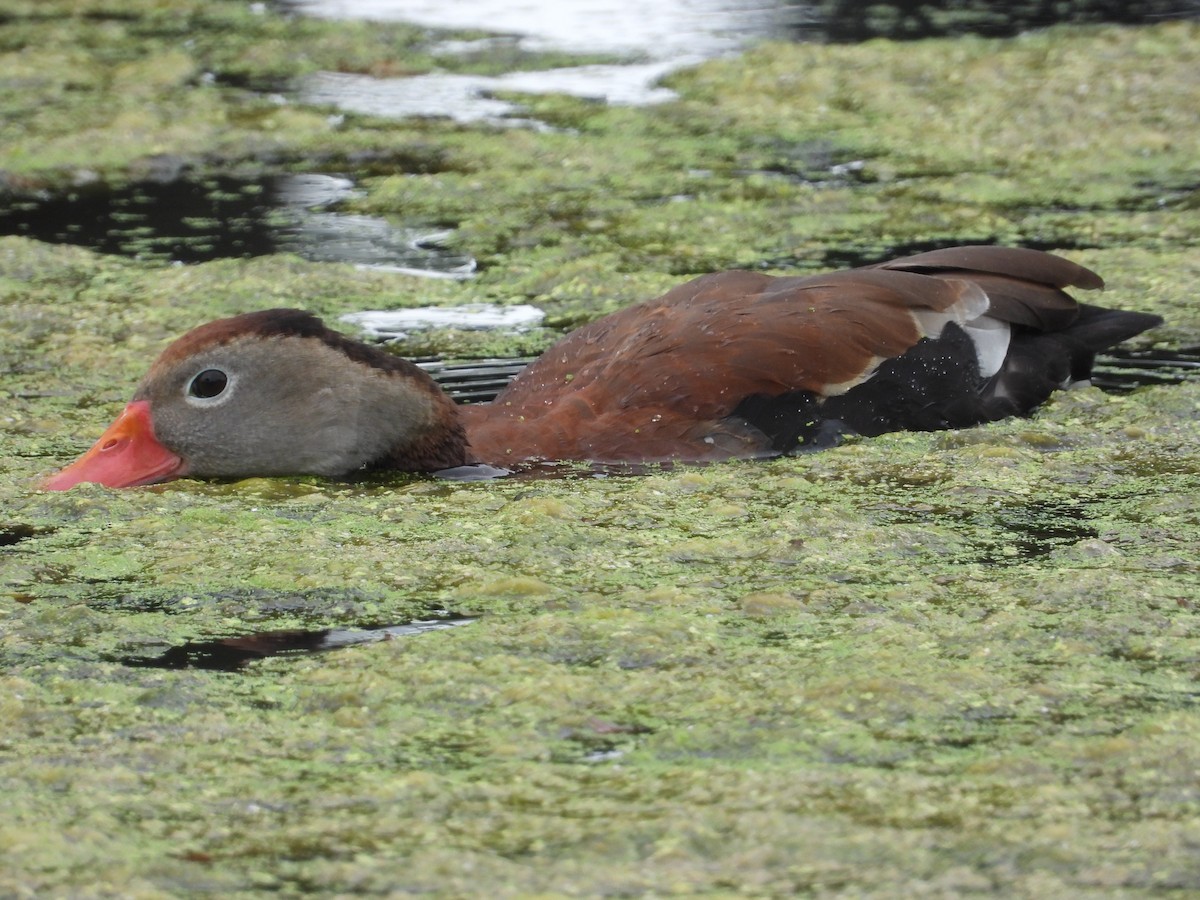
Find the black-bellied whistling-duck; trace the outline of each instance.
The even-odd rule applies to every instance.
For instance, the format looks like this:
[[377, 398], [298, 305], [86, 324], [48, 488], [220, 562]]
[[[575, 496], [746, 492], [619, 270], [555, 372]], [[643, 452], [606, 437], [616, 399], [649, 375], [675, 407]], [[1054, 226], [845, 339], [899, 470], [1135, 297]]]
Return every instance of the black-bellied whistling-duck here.
[[328, 329], [314, 315], [280, 308], [217, 320], [192, 330], [167, 347], [145, 375], [127, 408], [83, 457], [46, 481], [45, 488], [63, 490], [85, 480], [120, 488], [184, 476], [341, 475], [368, 467], [430, 472], [477, 462], [506, 467], [528, 460], [587, 460], [601, 462], [701, 461], [772, 456], [832, 442], [838, 434], [962, 427], [1029, 412], [1058, 388], [1088, 377], [1095, 353], [1162, 322], [1157, 316], [1078, 304], [1063, 287], [1101, 288], [1099, 275], [1060, 257], [1032, 250], [983, 246], [942, 249], [872, 266], [816, 276], [775, 277], [743, 270], [701, 276], [657, 298], [607, 316], [562, 338], [490, 403], [457, 408], [428, 375], [409, 362]]

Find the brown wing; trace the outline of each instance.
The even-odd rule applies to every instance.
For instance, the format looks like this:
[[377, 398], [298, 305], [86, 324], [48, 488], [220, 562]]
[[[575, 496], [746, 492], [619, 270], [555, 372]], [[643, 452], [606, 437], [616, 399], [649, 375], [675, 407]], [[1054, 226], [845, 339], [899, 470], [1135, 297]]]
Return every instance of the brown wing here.
[[1105, 283], [1096, 273], [1061, 257], [1031, 249], [988, 246], [963, 246], [937, 250], [878, 264], [869, 268], [920, 273], [934, 276], [967, 278], [980, 286], [987, 293], [991, 303], [989, 313], [991, 317], [1041, 330], [1059, 330], [1070, 325], [1078, 317], [1079, 307], [1075, 300], [1061, 289], [1073, 286], [1085, 289], [1102, 289]]
[[981, 315], [1040, 330], [1064, 329], [1078, 317], [1079, 305], [1061, 289], [1066, 286], [1102, 287], [1100, 277], [1070, 261], [1037, 251], [983, 246], [938, 250], [870, 267], [811, 277], [777, 277], [736, 270], [700, 277], [658, 298], [606, 317], [564, 338], [513, 382], [494, 402], [466, 413], [469, 439], [478, 454], [489, 463], [523, 458], [630, 459], [715, 459], [764, 453], [763, 436], [730, 414], [750, 396], [808, 392], [821, 397], [840, 394], [870, 377], [882, 361], [899, 356], [924, 337], [939, 334], [945, 321], [965, 322]]
[[868, 377], [882, 360], [901, 354], [927, 333], [916, 313], [942, 314], [962, 319], [981, 312], [987, 303], [975, 287], [961, 280], [932, 278], [912, 273], [858, 270], [804, 278], [779, 278], [740, 270], [704, 276], [678, 287], [659, 298], [619, 312], [568, 335], [519, 376], [494, 402], [466, 414], [471, 445], [486, 462], [525, 458], [664, 458], [684, 454], [694, 459], [753, 454], [746, 441], [762, 439], [732, 425], [715, 426], [747, 396], [803, 390], [819, 394], [838, 393]]
[[515, 406], [542, 407], [554, 399], [584, 390], [602, 390], [606, 405], [620, 407], [658, 400], [724, 405], [714, 397], [769, 389], [826, 391], [828, 387], [860, 379], [878, 360], [903, 353], [923, 335], [913, 311], [945, 312], [975, 296], [966, 283], [895, 272], [889, 273], [861, 270], [802, 278], [778, 278], [756, 273], [736, 271], [704, 276], [675, 289], [658, 299], [624, 310], [568, 335], [514, 381], [500, 399]]

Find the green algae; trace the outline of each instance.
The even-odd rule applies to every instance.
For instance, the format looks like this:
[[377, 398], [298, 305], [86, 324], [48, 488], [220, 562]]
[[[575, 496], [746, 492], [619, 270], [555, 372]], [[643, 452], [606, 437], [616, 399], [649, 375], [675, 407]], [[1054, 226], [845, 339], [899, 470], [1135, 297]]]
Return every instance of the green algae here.
[[[445, 485], [411, 479], [367, 487], [306, 482], [291, 491], [260, 482], [115, 493], [88, 488], [61, 498], [27, 497], [11, 514], [55, 523], [56, 531], [15, 544], [56, 574], [20, 586], [34, 600], [10, 608], [3, 647], [15, 670], [5, 709], [10, 782], [20, 785], [10, 817], [27, 885], [52, 885], [76, 870], [120, 886], [135, 877], [166, 893], [209, 885], [343, 890], [347, 884], [393, 885], [397, 861], [429, 889], [470, 892], [461, 868], [468, 861], [505, 895], [566, 891], [580, 877], [597, 891], [729, 890], [747, 876], [763, 893], [991, 879], [1006, 892], [1190, 885], [1196, 874], [1188, 843], [1200, 813], [1194, 793], [1197, 543], [1197, 387], [1187, 385], [1117, 402], [1097, 392], [1053, 404], [1036, 419], [959, 434], [892, 436], [794, 460], [693, 469], [638, 478]], [[438, 606], [484, 616], [468, 628], [301, 661], [263, 662], [246, 678], [125, 668], [111, 662], [193, 636], [416, 616]], [[1029, 529], [1051, 530], [1072, 505], [1095, 535], [1029, 555], [1022, 550]], [[73, 827], [35, 849], [15, 836], [66, 793]], [[1133, 444], [1125, 434], [1133, 421], [1159, 422], [1159, 432]], [[102, 532], [106, 561], [69, 546]], [[1165, 412], [1191, 409], [1169, 429]]]
[[[640, 477], [515, 478], [472, 484], [386, 474], [354, 482], [277, 478], [41, 494], [35, 479], [80, 452], [127, 397], [150, 357], [179, 331], [215, 316], [275, 305], [299, 305], [329, 316], [366, 307], [532, 300], [548, 310], [551, 329], [487, 345], [536, 353], [553, 334], [718, 265], [814, 269], [835, 258], [919, 242], [1046, 239], [1109, 279], [1104, 303], [1163, 313], [1169, 324], [1141, 340], [1177, 346], [1200, 342], [1195, 203], [1196, 26], [1054, 30], [999, 43], [974, 39], [849, 47], [770, 46], [671, 77], [681, 100], [654, 110], [610, 109], [565, 98], [529, 99], [530, 110], [573, 133], [537, 133], [354, 118], [331, 130], [322, 110], [274, 109], [229, 84], [301, 74], [303, 66], [382, 72], [399, 45], [417, 66], [422, 38], [404, 30], [286, 20], [221, 2], [189, 6], [196, 43], [181, 41], [178, 4], [81, 4], [68, 22], [31, 5], [6, 24], [0, 100], [8, 110], [1, 144], [9, 181], [69, 182], [80, 167], [134, 179], [147, 154], [177, 153], [233, 166], [267, 150], [300, 164], [377, 152], [360, 208], [451, 225], [485, 270], [464, 285], [275, 257], [163, 268], [15, 238], [0, 239], [3, 430], [0, 434], [0, 776], [0, 894], [20, 896], [341, 895], [859, 895], [1147, 896], [1200, 890], [1197, 681], [1200, 646], [1200, 383], [1157, 387], [1118, 397], [1087, 388], [1058, 395], [1033, 417], [955, 433], [889, 435], [791, 459], [650, 472]], [[134, 666], [183, 643], [288, 628], [314, 629], [407, 621], [447, 611], [480, 617], [465, 627], [299, 659], [271, 658], [237, 674]], [[197, 83], [193, 74], [217, 66], [226, 83]]]

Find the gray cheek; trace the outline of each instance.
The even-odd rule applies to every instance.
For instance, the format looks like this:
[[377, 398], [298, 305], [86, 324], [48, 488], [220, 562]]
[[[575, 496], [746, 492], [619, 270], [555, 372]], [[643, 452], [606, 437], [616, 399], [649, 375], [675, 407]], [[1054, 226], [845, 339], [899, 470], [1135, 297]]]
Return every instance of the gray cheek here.
[[162, 403], [155, 411], [155, 432], [159, 441], [186, 461], [192, 474], [200, 477], [247, 474], [255, 469], [264, 434], [262, 428], [256, 426], [254, 417], [238, 413], [236, 403], [205, 407], [189, 404], [181, 398], [175, 398], [173, 402]]

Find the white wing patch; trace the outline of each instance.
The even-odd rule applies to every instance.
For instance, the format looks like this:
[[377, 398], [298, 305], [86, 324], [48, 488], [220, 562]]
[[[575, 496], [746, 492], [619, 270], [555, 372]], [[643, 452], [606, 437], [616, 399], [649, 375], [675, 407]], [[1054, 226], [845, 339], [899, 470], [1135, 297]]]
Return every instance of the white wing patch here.
[[962, 327], [974, 343], [981, 376], [989, 377], [999, 371], [1007, 355], [1011, 334], [1010, 326], [1006, 323], [986, 316], [990, 306], [990, 302], [984, 290], [973, 282], [954, 280], [954, 284], [961, 289], [961, 299], [946, 310], [939, 312], [919, 309], [911, 311], [918, 326], [927, 337], [938, 339], [947, 323], [952, 322]]
[[1008, 323], [985, 316], [981, 316], [967, 323], [962, 326], [975, 345], [980, 373], [984, 378], [990, 377], [998, 372], [1007, 357], [1011, 334], [1011, 329]]
[[884, 357], [874, 356], [863, 370], [861, 374], [847, 381], [835, 384], [828, 384], [819, 393], [823, 397], [841, 396], [874, 376], [879, 366], [885, 361]]
[[959, 299], [949, 307], [942, 311], [927, 309], [912, 309], [911, 313], [924, 336], [937, 339], [947, 323], [953, 322], [961, 326], [987, 313], [991, 304], [984, 290], [973, 282], [953, 279], [944, 279], [949, 283], [953, 284], [960, 294]]

